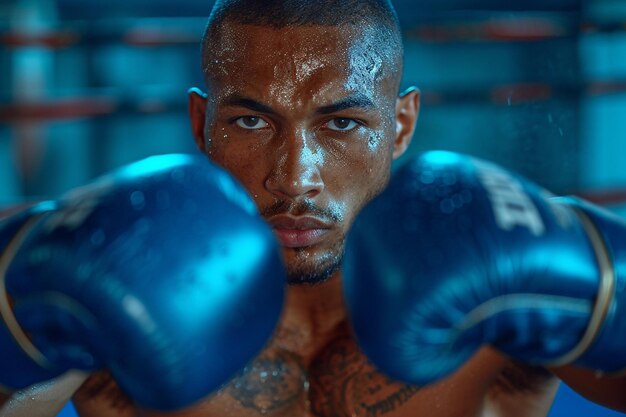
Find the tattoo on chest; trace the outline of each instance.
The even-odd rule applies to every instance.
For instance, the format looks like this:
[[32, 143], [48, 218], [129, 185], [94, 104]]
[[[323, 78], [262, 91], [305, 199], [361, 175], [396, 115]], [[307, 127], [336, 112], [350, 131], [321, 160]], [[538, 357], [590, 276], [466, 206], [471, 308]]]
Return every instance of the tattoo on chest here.
[[257, 411], [263, 414], [269, 413], [291, 405], [302, 398], [308, 388], [308, 384], [304, 368], [297, 356], [288, 352], [281, 351], [262, 354], [257, 358], [238, 375], [230, 384], [228, 390], [229, 394], [237, 400], [243, 407]]
[[360, 351], [353, 340], [349, 336], [335, 341], [312, 363], [310, 377], [310, 397], [312, 410], [317, 416], [324, 417], [370, 417], [383, 416], [400, 408], [406, 403], [419, 391], [418, 387], [408, 385], [396, 382], [379, 373]]

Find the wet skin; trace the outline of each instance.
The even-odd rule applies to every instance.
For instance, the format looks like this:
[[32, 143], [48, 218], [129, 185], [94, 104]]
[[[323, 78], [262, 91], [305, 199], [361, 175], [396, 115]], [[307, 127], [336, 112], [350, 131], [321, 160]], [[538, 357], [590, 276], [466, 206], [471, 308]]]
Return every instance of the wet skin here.
[[412, 135], [418, 107], [418, 95], [415, 90], [400, 98], [396, 96], [396, 68], [386, 68], [385, 55], [365, 46], [370, 34], [350, 27], [301, 27], [278, 29], [230, 24], [222, 29], [221, 46], [210, 52], [213, 58], [209, 60], [207, 97], [194, 92], [189, 96], [194, 134], [197, 144], [211, 159], [224, 167], [240, 180], [254, 198], [261, 212], [273, 226], [284, 248], [284, 256], [292, 281], [314, 281], [334, 269], [340, 262], [344, 239], [350, 225], [362, 207], [387, 184], [391, 161], [404, 151]]
[[[541, 370], [530, 371], [485, 348], [449, 379], [423, 389], [388, 380], [369, 364], [350, 334], [341, 294], [340, 271], [333, 268], [341, 256], [345, 235], [358, 211], [387, 183], [391, 161], [403, 153], [413, 133], [419, 107], [417, 90], [396, 98], [396, 70], [385, 65], [390, 61], [362, 36], [364, 28], [299, 27], [279, 30], [249, 26], [225, 25], [222, 38], [210, 55], [206, 95], [198, 90], [190, 92], [190, 109], [194, 136], [199, 148], [215, 161], [225, 167], [245, 185], [280, 237], [292, 281], [321, 279], [329, 270], [332, 276], [317, 285], [290, 285], [278, 332], [264, 351], [223, 389], [191, 408], [170, 415], [184, 417], [241, 416], [419, 416], [440, 417], [481, 415], [487, 409], [494, 414], [510, 417], [546, 415], [557, 383]], [[105, 371], [93, 375], [72, 398], [81, 417], [127, 417], [164, 415], [135, 408]], [[617, 379], [609, 391], [596, 382], [597, 391], [588, 395], [602, 399], [623, 398], [624, 383]], [[593, 376], [568, 369], [559, 372], [585, 389]], [[26, 415], [33, 415], [25, 404]]]
[[[312, 26], [277, 29], [226, 23], [220, 37], [207, 58], [207, 93], [192, 89], [189, 96], [193, 133], [198, 147], [214, 161], [226, 168], [246, 187], [280, 240], [291, 283], [276, 334], [263, 352], [222, 389], [200, 403], [172, 415], [183, 417], [239, 416], [383, 416], [479, 416], [491, 386], [508, 361], [486, 349], [450, 379], [425, 390], [390, 380], [378, 372], [360, 351], [349, 330], [341, 289], [340, 263], [346, 233], [361, 208], [384, 188], [389, 179], [391, 162], [406, 150], [414, 130], [419, 108], [418, 90], [397, 96], [398, 68], [391, 68], [388, 54], [373, 47], [366, 28]], [[161, 416], [165, 414], [136, 409], [105, 372], [92, 376], [73, 398], [77, 408], [84, 417]], [[542, 410], [546, 408], [553, 391], [549, 389], [539, 395]], [[516, 414], [507, 409], [507, 416], [534, 415], [523, 412]]]

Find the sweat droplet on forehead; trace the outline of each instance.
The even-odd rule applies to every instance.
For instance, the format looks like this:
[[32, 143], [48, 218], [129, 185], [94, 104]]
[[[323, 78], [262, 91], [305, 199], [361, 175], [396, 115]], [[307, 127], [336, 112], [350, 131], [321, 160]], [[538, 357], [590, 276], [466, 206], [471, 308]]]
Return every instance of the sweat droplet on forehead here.
[[324, 68], [324, 66], [329, 65], [328, 59], [323, 59], [319, 57], [315, 56], [306, 56], [302, 59], [298, 59], [298, 57], [294, 57], [295, 69], [295, 77], [298, 79], [303, 79], [311, 77], [315, 72], [320, 70]]
[[283, 45], [268, 56], [268, 65], [273, 65], [274, 77], [269, 88], [271, 95], [277, 99], [281, 105], [286, 107], [300, 105], [309, 98], [327, 97], [329, 91], [339, 89], [342, 85], [337, 81], [343, 78], [348, 71], [348, 61], [345, 49], [340, 46], [340, 40], [335, 39], [331, 41], [330, 37], [322, 36], [318, 33], [307, 35], [305, 30], [305, 36], [295, 36], [288, 45]]
[[348, 53], [351, 72], [350, 73], [354, 80], [358, 77], [365, 81], [374, 82], [382, 75], [383, 63], [383, 56], [376, 46], [368, 38], [364, 38], [362, 42], [359, 42], [352, 45]]
[[374, 99], [386, 72], [386, 60], [370, 31], [352, 27], [295, 26], [281, 29], [233, 24], [223, 29], [224, 33], [220, 39], [223, 43], [215, 45], [215, 59], [208, 59], [204, 62], [219, 62], [219, 68], [209, 69], [210, 78], [215, 78], [223, 88], [233, 84], [244, 85], [247, 90], [254, 90], [254, 95], [270, 105], [275, 104], [289, 110], [312, 102], [316, 106], [322, 106], [356, 92]]
[[[331, 64], [331, 60], [327, 56], [319, 55], [315, 53], [308, 53], [305, 51], [297, 51], [292, 55], [286, 56], [284, 61], [291, 62], [291, 74], [285, 74], [288, 76], [277, 77], [277, 83], [273, 85], [275, 95], [280, 90], [279, 96], [284, 100], [288, 102], [298, 101], [298, 95], [310, 93], [306, 91], [300, 91], [302, 86], [318, 74], [325, 70]], [[278, 65], [275, 71], [279, 73], [283, 65]]]
[[379, 94], [387, 89], [380, 84], [386, 80], [393, 81], [402, 69], [394, 67], [397, 62], [394, 58], [392, 49], [388, 47], [381, 47], [385, 44], [381, 39], [381, 29], [373, 27], [366, 27], [362, 32], [358, 42], [353, 42], [348, 50], [349, 73], [346, 85], [347, 90], [360, 91], [368, 95], [373, 99]]

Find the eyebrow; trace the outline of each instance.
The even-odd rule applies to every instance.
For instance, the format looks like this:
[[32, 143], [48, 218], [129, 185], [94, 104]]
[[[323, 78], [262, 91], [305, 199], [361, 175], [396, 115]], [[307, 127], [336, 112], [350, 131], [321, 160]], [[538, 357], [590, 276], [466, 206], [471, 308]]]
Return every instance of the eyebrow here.
[[[358, 94], [344, 98], [337, 102], [317, 108], [315, 113], [321, 115], [325, 115], [353, 108], [359, 108], [367, 110], [375, 108], [373, 101], [363, 94]], [[269, 106], [253, 99], [238, 95], [234, 95], [226, 98], [223, 102], [224, 105], [235, 106], [246, 108], [255, 112], [263, 113], [273, 115], [279, 115], [276, 111]]]
[[330, 114], [344, 110], [354, 108], [359, 108], [367, 110], [375, 108], [373, 101], [364, 95], [360, 94], [356, 94], [358, 95], [350, 96], [332, 104], [318, 108], [316, 111], [317, 114], [323, 115]]
[[234, 96], [228, 97], [224, 100], [224, 104], [226, 105], [242, 107], [246, 108], [255, 112], [265, 113], [267, 114], [276, 115], [277, 113], [270, 107], [262, 103], [252, 99], [236, 95]]

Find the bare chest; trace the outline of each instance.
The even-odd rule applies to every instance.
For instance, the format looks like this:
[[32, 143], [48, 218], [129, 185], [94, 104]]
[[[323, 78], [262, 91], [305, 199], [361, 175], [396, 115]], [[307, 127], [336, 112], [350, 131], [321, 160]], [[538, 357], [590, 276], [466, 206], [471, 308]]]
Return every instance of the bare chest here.
[[[270, 417], [455, 417], [468, 417], [481, 415], [492, 383], [506, 366], [507, 361], [489, 350], [482, 351], [451, 377], [426, 388], [420, 388], [389, 379], [378, 371], [361, 352], [346, 325], [342, 323], [325, 336], [308, 337], [293, 326], [284, 326], [269, 346], [223, 388], [199, 403], [181, 412], [163, 414], [136, 409], [124, 396], [109, 375], [97, 375], [91, 378], [76, 395], [74, 400], [81, 417], [225, 417], [265, 416]], [[503, 394], [497, 403], [504, 403], [510, 394]], [[515, 403], [523, 398], [514, 393]], [[526, 371], [520, 368], [519, 375], [525, 375]]]
[[[264, 416], [271, 417], [336, 417], [387, 416], [406, 415], [406, 410], [412, 409], [421, 396], [419, 388], [392, 381], [378, 372], [361, 353], [353, 339], [347, 334], [340, 334], [313, 356], [308, 358], [273, 345], [269, 347], [229, 382], [225, 387], [202, 402], [184, 411], [173, 415], [181, 417], [230, 417]], [[107, 388], [98, 393], [93, 391], [88, 394], [82, 404], [76, 404], [84, 417], [132, 416], [137, 415], [155, 417], [161, 414], [135, 410], [131, 412], [120, 401], [120, 395], [111, 395], [116, 388], [111, 380]], [[103, 414], [104, 407], [118, 409], [118, 414]], [[78, 395], [76, 402], [81, 402]]]
[[299, 416], [312, 416], [327, 417], [352, 416], [350, 417], [388, 415], [395, 410], [399, 410], [419, 392], [417, 388], [392, 381], [377, 372], [360, 352], [352, 339], [346, 335], [334, 340], [308, 362], [296, 354], [278, 349], [270, 349], [262, 354], [224, 389], [213, 397], [207, 405], [207, 409], [219, 405], [224, 413], [228, 404], [234, 415]]

